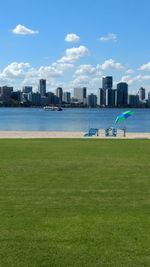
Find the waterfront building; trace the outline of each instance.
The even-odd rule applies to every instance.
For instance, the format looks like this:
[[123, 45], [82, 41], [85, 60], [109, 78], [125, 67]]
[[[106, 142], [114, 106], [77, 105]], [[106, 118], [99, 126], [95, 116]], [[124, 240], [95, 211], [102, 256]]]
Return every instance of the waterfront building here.
[[113, 93], [111, 92], [113, 85], [113, 77], [111, 76], [104, 76], [106, 77], [102, 77], [102, 81], [103, 97], [103, 102], [104, 104], [102, 105], [106, 106], [110, 106], [111, 101], [110, 100], [111, 96], [109, 96]]
[[111, 76], [106, 76], [102, 78], [102, 89], [104, 90], [108, 89], [112, 89], [113, 85], [113, 77]]
[[139, 95], [129, 95], [128, 98], [128, 105], [131, 107], [138, 107], [139, 105]]
[[97, 105], [97, 96], [93, 94], [89, 94], [91, 95], [88, 95], [87, 102], [88, 107], [96, 107]]
[[46, 94], [46, 80], [44, 79], [40, 79], [39, 82], [39, 92], [41, 95], [41, 97], [44, 97]]
[[60, 102], [60, 100], [58, 96], [57, 96], [52, 92], [48, 92], [47, 95], [48, 101], [48, 105], [58, 105]]
[[31, 97], [30, 100], [31, 98], [31, 102], [33, 106], [40, 106], [41, 104], [41, 94], [38, 92], [34, 93], [30, 93]]
[[22, 92], [26, 94], [32, 93], [32, 86], [24, 86]]
[[5, 86], [1, 86], [0, 89], [0, 100], [4, 102], [6, 102], [10, 100], [12, 92], [13, 92], [13, 87]]
[[13, 91], [11, 94], [11, 98], [16, 101], [18, 102], [22, 102], [21, 101], [22, 92], [20, 91]]
[[144, 100], [145, 100], [145, 89], [142, 87], [141, 87], [138, 92], [139, 96], [140, 103], [141, 102]]
[[121, 82], [117, 84], [117, 105], [118, 107], [122, 107], [127, 106], [128, 102], [128, 84], [124, 82]]
[[110, 89], [106, 89], [106, 106], [113, 107], [111, 106], [115, 106], [115, 100], [116, 94], [116, 90]]
[[72, 103], [71, 102], [71, 93], [69, 92], [64, 92], [63, 95], [63, 101], [68, 104]]
[[79, 103], [86, 104], [87, 92], [87, 88], [86, 87], [80, 88], [82, 87], [77, 87], [79, 88], [74, 88], [74, 98], [78, 100]]
[[103, 105], [104, 107], [106, 102], [105, 99], [105, 90], [104, 90], [101, 88], [99, 88], [98, 93], [97, 103], [98, 105], [103, 107]]
[[56, 95], [59, 99], [59, 103], [61, 104], [63, 100], [63, 89], [60, 87], [59, 86], [56, 90]]

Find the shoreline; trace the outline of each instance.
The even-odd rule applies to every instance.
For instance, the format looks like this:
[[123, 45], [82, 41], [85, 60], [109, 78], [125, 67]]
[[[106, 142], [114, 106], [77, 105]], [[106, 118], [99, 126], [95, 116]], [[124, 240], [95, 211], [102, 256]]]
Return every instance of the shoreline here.
[[38, 139], [53, 138], [62, 138], [71, 139], [69, 138], [75, 139], [79, 139], [77, 138], [84, 139], [126, 139], [150, 139], [150, 133], [129, 133], [127, 132], [125, 137], [119, 135], [116, 137], [107, 137], [103, 134], [101, 134], [98, 136], [91, 136], [93, 137], [86, 136], [86, 137], [84, 136], [85, 132], [59, 132], [53, 131], [55, 132], [49, 131], [0, 131], [0, 139], [33, 139], [40, 138]]

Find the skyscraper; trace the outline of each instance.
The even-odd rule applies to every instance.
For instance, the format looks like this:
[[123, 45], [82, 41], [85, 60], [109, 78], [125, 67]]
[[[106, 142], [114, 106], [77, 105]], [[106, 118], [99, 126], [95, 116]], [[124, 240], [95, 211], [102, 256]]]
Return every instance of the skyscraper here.
[[[108, 99], [110, 99], [109, 95], [111, 95], [111, 91], [113, 86], [113, 77], [111, 76], [106, 76], [102, 78], [102, 88], [104, 92], [103, 96], [104, 100], [102, 101], [104, 101], [104, 105], [110, 106], [108, 105], [111, 105], [107, 102], [112, 102]], [[108, 90], [107, 92], [105, 91]], [[107, 93], [107, 98], [106, 96]]]
[[86, 87], [80, 88], [82, 87], [77, 87], [79, 88], [74, 88], [74, 98], [78, 99], [79, 102], [85, 104], [86, 102], [87, 88]]
[[32, 86], [24, 86], [23, 89], [23, 93], [29, 94], [27, 93], [32, 93]]
[[106, 106], [111, 106], [109, 107], [115, 106], [115, 94], [116, 94], [115, 90], [110, 89], [106, 89], [106, 104], [105, 102]]
[[145, 90], [142, 86], [139, 90], [138, 95], [139, 93], [139, 100], [141, 101], [145, 100]]
[[58, 87], [56, 90], [56, 95], [59, 99], [59, 103], [61, 104], [63, 99], [63, 91], [61, 87]]
[[99, 88], [98, 93], [98, 105], [100, 106], [104, 106], [106, 101], [105, 100], [105, 90], [104, 90], [101, 88]]
[[97, 96], [93, 94], [89, 94], [91, 95], [88, 95], [87, 103], [89, 107], [96, 107], [97, 105]]
[[63, 95], [63, 101], [66, 103], [70, 104], [71, 102], [71, 93], [69, 92], [64, 92]]
[[117, 84], [117, 106], [126, 106], [128, 103], [128, 84], [124, 82], [121, 82]]
[[108, 89], [112, 89], [113, 85], [113, 77], [111, 76], [105, 76], [107, 77], [103, 77], [102, 80], [102, 89], [104, 90]]
[[40, 79], [39, 82], [39, 91], [41, 95], [41, 97], [45, 96], [46, 94], [46, 80], [44, 79]]

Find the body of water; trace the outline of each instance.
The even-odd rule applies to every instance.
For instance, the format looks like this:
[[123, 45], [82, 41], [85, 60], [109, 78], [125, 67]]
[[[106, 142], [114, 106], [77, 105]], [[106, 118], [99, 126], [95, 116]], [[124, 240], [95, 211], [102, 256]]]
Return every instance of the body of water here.
[[[97, 128], [104, 128], [113, 126], [115, 120], [118, 115], [122, 112], [129, 109], [109, 109], [105, 108], [101, 109], [91, 109], [71, 108], [65, 109], [61, 112], [55, 111], [45, 111], [41, 108], [0, 108], [0, 130], [7, 131], [69, 131], [88, 131], [88, 129], [92, 127]], [[135, 112], [133, 116], [127, 119], [125, 124], [123, 123], [119, 125], [120, 128], [125, 125], [128, 132], [150, 132], [150, 109], [131, 109]]]

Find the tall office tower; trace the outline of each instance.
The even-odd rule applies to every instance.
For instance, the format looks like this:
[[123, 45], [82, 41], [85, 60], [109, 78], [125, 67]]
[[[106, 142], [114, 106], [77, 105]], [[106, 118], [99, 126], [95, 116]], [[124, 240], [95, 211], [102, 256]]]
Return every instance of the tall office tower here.
[[98, 91], [98, 95], [97, 104], [100, 106], [105, 106], [105, 101], [106, 103], [105, 98], [105, 90], [104, 90], [101, 88], [99, 88]]
[[97, 105], [97, 96], [93, 94], [89, 94], [91, 95], [88, 95], [87, 103], [88, 107], [96, 107]]
[[3, 86], [1, 87], [0, 88], [0, 97], [1, 101], [5, 101], [9, 100], [13, 91], [13, 87]]
[[41, 104], [41, 94], [38, 92], [34, 93], [31, 93], [31, 102], [33, 106], [40, 106]]
[[116, 95], [116, 90], [108, 89], [106, 89], [106, 103], [105, 101], [106, 105], [107, 106], [111, 106], [109, 107], [115, 106], [116, 100], [115, 101]]
[[139, 93], [139, 100], [142, 101], [145, 99], [145, 90], [142, 86], [139, 90], [138, 95]]
[[113, 84], [113, 77], [111, 76], [106, 76], [102, 78], [102, 88], [104, 91], [104, 105], [107, 105], [109, 103], [106, 103], [106, 90], [112, 90]]
[[63, 101], [66, 103], [70, 104], [71, 102], [71, 93], [69, 92], [64, 92], [63, 95]]
[[82, 87], [77, 87], [79, 88], [74, 88], [74, 98], [78, 100], [78, 102], [85, 104], [86, 104], [87, 89], [86, 87], [80, 88]]
[[121, 82], [117, 84], [117, 106], [121, 107], [122, 106], [126, 106], [128, 103], [128, 84], [124, 82]]
[[39, 91], [41, 95], [41, 97], [45, 96], [46, 94], [46, 80], [44, 79], [40, 79], [39, 82]]
[[128, 95], [128, 105], [132, 107], [138, 107], [139, 105], [139, 95]]
[[107, 77], [103, 77], [102, 80], [102, 89], [106, 90], [107, 89], [112, 89], [113, 85], [113, 77], [111, 76], [105, 76]]
[[23, 89], [23, 93], [29, 94], [27, 93], [32, 93], [32, 86], [24, 86]]
[[59, 103], [61, 104], [63, 100], [63, 89], [60, 87], [59, 86], [56, 90], [56, 95], [59, 99]]

